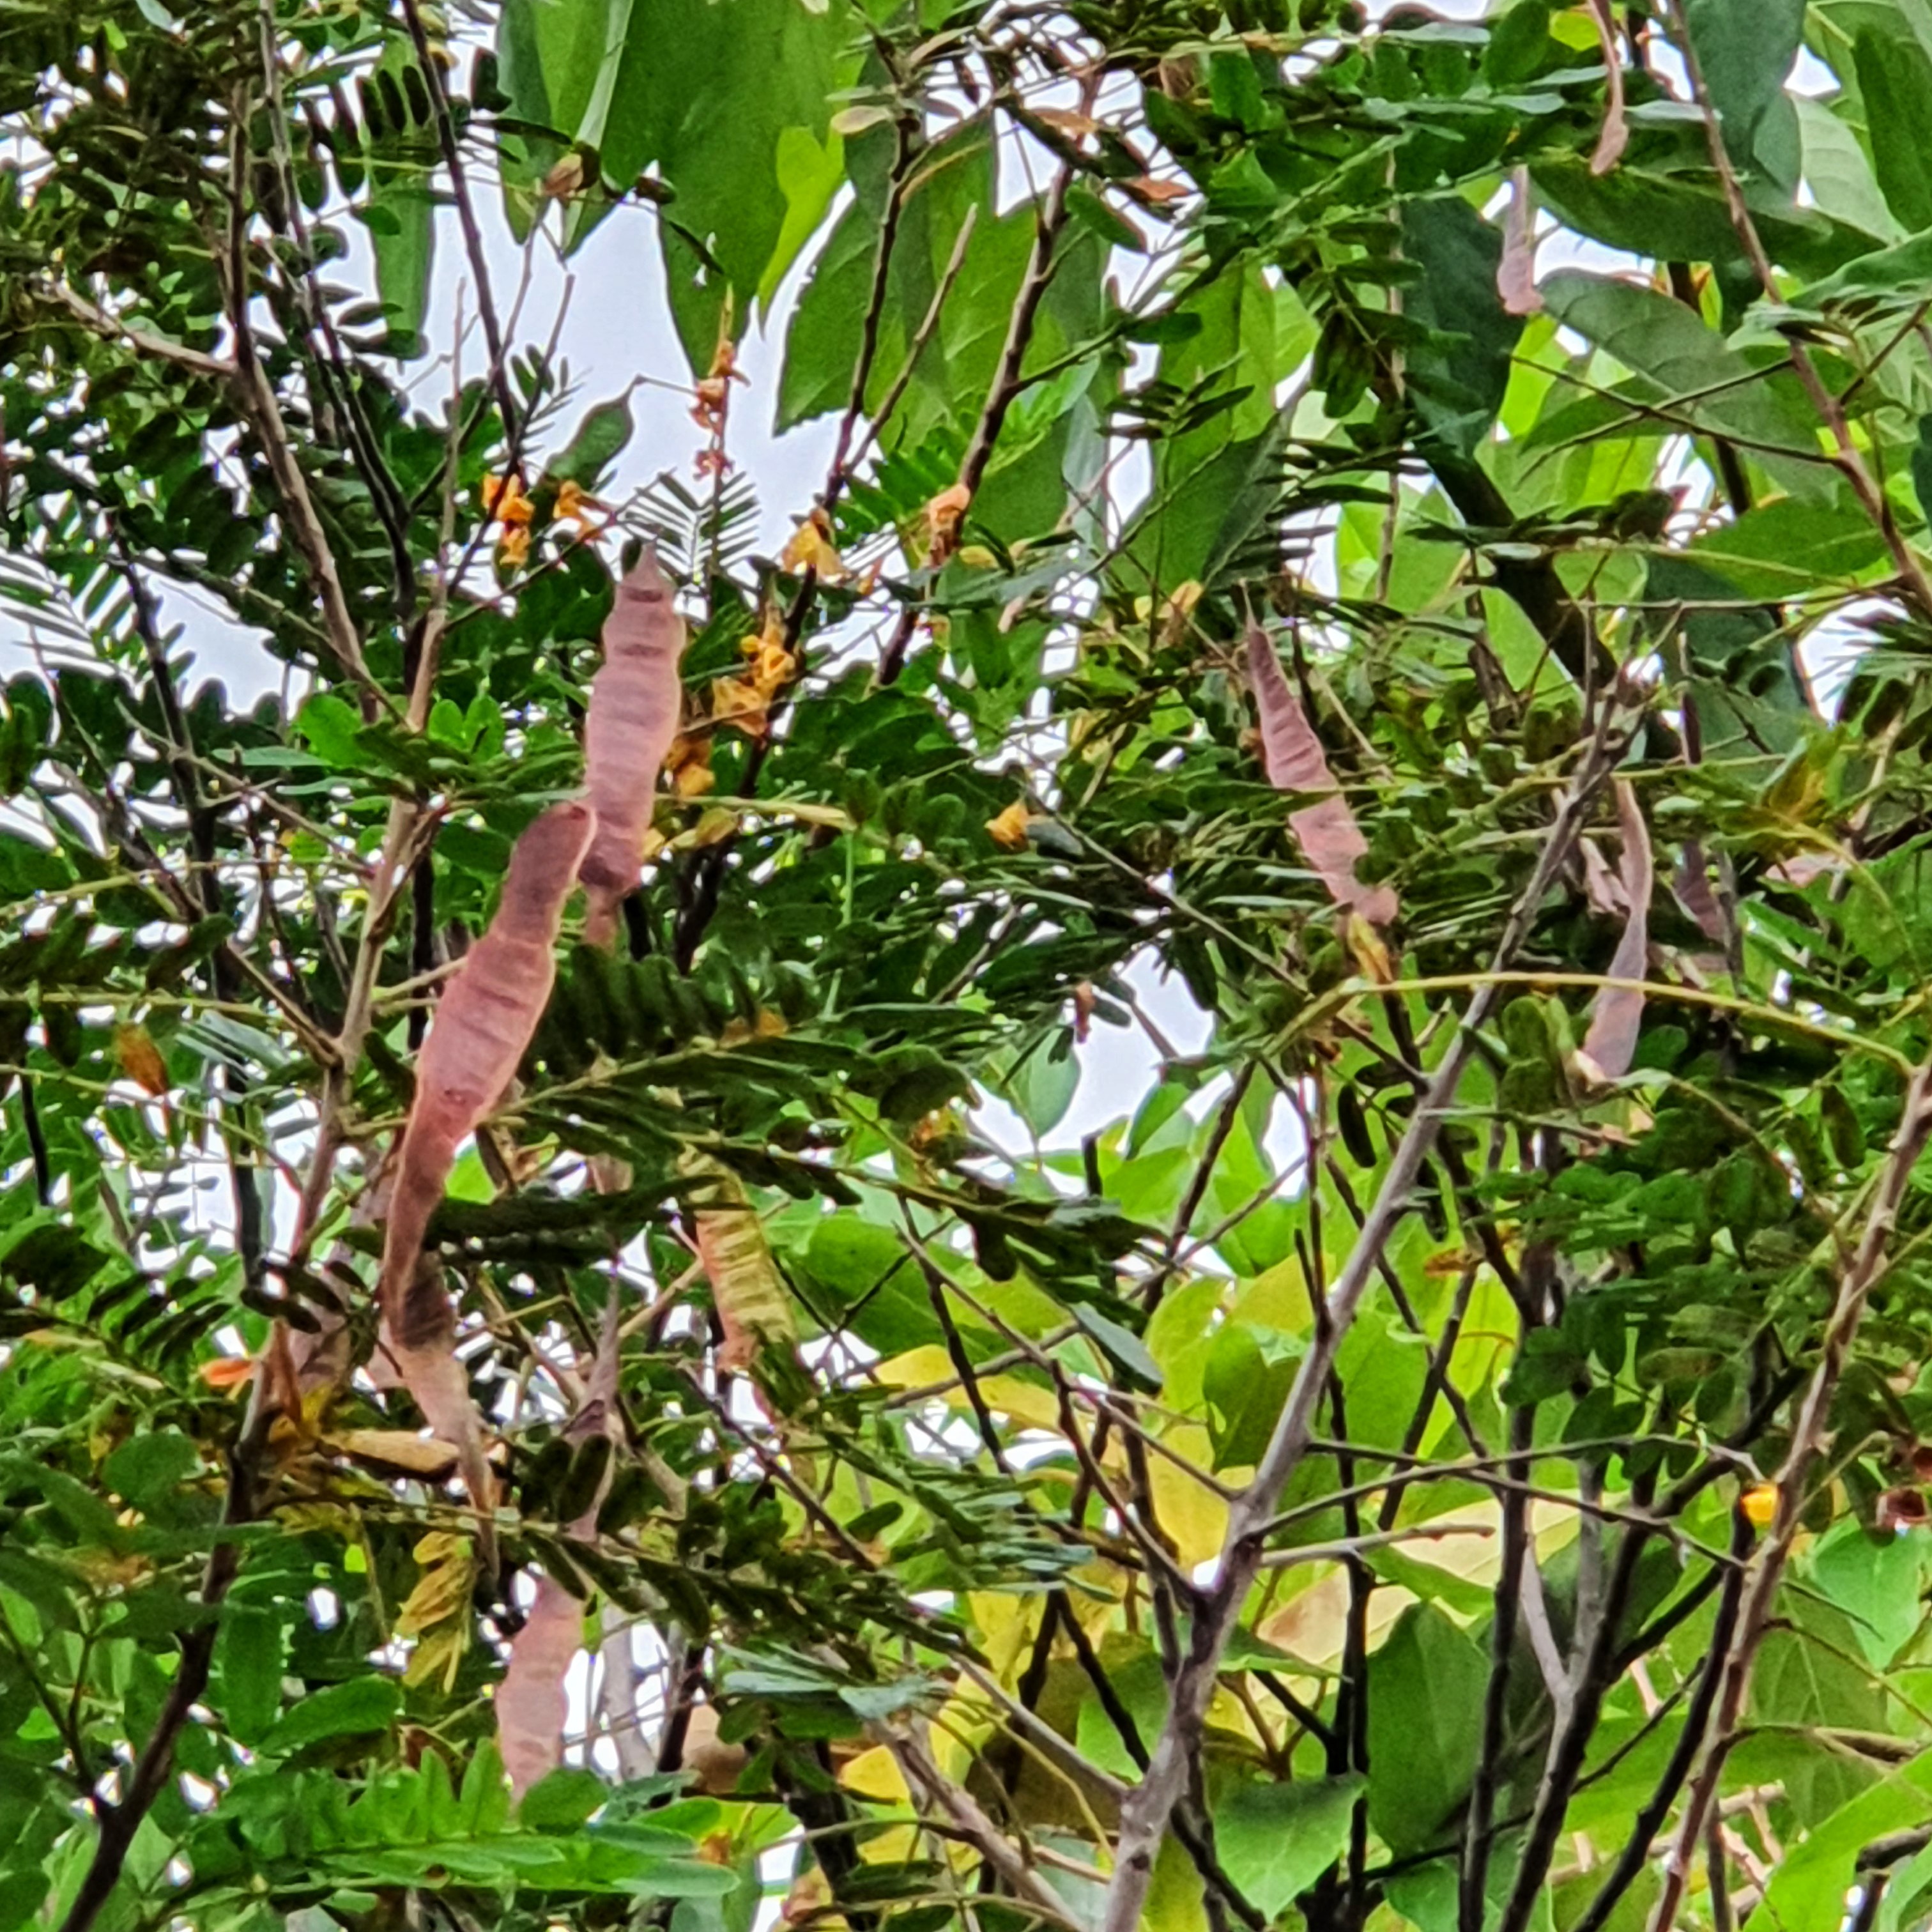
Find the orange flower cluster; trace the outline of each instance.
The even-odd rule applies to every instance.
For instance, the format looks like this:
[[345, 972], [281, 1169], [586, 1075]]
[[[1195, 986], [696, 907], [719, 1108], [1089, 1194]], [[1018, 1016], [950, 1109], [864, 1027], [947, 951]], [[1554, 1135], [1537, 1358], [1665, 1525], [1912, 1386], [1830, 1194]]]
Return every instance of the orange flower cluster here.
[[824, 508], [815, 506], [790, 538], [779, 560], [782, 568], [798, 574], [809, 568], [819, 583], [835, 586], [845, 581], [851, 574], [836, 549], [831, 522]]
[[775, 608], [768, 614], [762, 631], [746, 638], [743, 649], [752, 660], [743, 674], [722, 676], [712, 682], [710, 712], [715, 726], [732, 725], [754, 740], [764, 739], [769, 730], [770, 705], [778, 694], [797, 674], [798, 662], [788, 646], [784, 616]]
[[[516, 474], [486, 478], [481, 487], [481, 500], [486, 517], [505, 526], [496, 552], [499, 566], [506, 569], [521, 568], [527, 561], [536, 506]], [[553, 514], [554, 520], [572, 521], [585, 537], [595, 534], [597, 515], [607, 507], [572, 480], [566, 479], [558, 484]]]

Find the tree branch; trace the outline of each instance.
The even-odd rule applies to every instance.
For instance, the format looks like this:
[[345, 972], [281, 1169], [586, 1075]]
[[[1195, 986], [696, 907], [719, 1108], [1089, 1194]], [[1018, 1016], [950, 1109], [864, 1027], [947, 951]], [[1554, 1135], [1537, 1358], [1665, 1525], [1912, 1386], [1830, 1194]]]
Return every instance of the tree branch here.
[[[1187, 1783], [1218, 1679], [1219, 1664], [1263, 1560], [1262, 1541], [1282, 1490], [1307, 1450], [1318, 1405], [1386, 1244], [1409, 1208], [1411, 1192], [1452, 1106], [1474, 1048], [1476, 1033], [1494, 1009], [1502, 988], [1487, 979], [1471, 995], [1454, 1036], [1397, 1146], [1346, 1263], [1330, 1289], [1314, 1341], [1302, 1362], [1250, 1486], [1232, 1505], [1214, 1583], [1204, 1594], [1192, 1622], [1188, 1651], [1172, 1688], [1170, 1708], [1146, 1775], [1124, 1809], [1114, 1870], [1103, 1920], [1104, 1932], [1136, 1932], [1159, 1847]], [[1609, 735], [1618, 707], [1610, 705], [1589, 745], [1495, 951], [1492, 972], [1507, 968], [1528, 934], [1544, 895], [1567, 862], [1586, 812], [1613, 762]]]

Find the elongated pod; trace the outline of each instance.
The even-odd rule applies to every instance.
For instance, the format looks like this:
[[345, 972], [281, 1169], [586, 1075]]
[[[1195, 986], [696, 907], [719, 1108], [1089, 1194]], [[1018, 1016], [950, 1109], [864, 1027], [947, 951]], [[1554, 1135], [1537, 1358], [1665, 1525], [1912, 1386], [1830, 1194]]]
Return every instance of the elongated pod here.
[[554, 951], [563, 910], [595, 826], [591, 807], [577, 800], [551, 807], [526, 830], [513, 849], [497, 913], [445, 988], [417, 1061], [416, 1094], [396, 1162], [378, 1294], [394, 1364], [434, 1432], [460, 1450], [472, 1501], [487, 1514], [492, 1502], [481, 1432], [464, 1372], [454, 1355], [455, 1315], [438, 1273], [418, 1266], [425, 1231], [443, 1193], [459, 1146], [497, 1103], [512, 1081], [544, 1010], [554, 981]]
[[[1628, 782], [1618, 780], [1615, 791], [1622, 849], [1618, 874], [1628, 908], [1624, 926], [1607, 974], [1612, 982], [1642, 981], [1647, 975], [1648, 961], [1648, 916], [1654, 886], [1654, 857], [1649, 836], [1636, 792]], [[1630, 1071], [1641, 1027], [1646, 996], [1633, 986], [1612, 984], [1601, 988], [1593, 1004], [1592, 1019], [1582, 1050], [1588, 1074], [1618, 1079]]]
[[1247, 634], [1250, 677], [1257, 704], [1264, 766], [1268, 779], [1277, 790], [1316, 796], [1316, 802], [1289, 812], [1288, 824], [1307, 861], [1338, 906], [1358, 913], [1372, 924], [1386, 926], [1395, 919], [1399, 908], [1396, 893], [1387, 884], [1366, 885], [1356, 877], [1357, 862], [1367, 853], [1367, 844], [1352, 808], [1338, 789], [1319, 740], [1281, 669], [1274, 644], [1258, 627], [1250, 627]]
[[686, 630], [654, 554], [647, 550], [620, 584], [603, 634], [603, 664], [591, 684], [584, 734], [586, 789], [597, 818], [596, 832], [580, 872], [589, 895], [584, 936], [593, 944], [608, 946], [614, 938], [619, 904], [640, 881], [644, 842], [650, 824], [658, 773], [677, 732], [682, 706], [680, 668]]
[[[584, 1640], [586, 1606], [554, 1576], [540, 1575], [524, 1625], [512, 1641], [507, 1666], [494, 1697], [500, 1754], [517, 1798], [562, 1764], [568, 1711], [566, 1678]], [[622, 1333], [614, 1289], [580, 1408], [562, 1432], [564, 1440], [576, 1447], [602, 1435], [616, 1440], [623, 1432], [618, 1388]], [[587, 1542], [596, 1538], [597, 1516], [610, 1480], [608, 1466], [589, 1507], [567, 1528], [571, 1538]]]

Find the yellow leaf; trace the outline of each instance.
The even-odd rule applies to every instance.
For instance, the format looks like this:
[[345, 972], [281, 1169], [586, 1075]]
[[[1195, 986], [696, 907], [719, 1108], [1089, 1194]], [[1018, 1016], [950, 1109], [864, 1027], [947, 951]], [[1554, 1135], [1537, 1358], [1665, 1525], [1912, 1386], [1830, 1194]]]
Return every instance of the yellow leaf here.
[[124, 1072], [149, 1095], [159, 1098], [168, 1093], [171, 1084], [165, 1060], [147, 1029], [137, 1023], [124, 1022], [114, 1027], [112, 1038], [115, 1055]]
[[[1178, 1559], [1184, 1568], [1191, 1568], [1218, 1556], [1223, 1545], [1228, 1510], [1225, 1500], [1163, 1454], [1149, 1456], [1150, 1477], [1159, 1522], [1174, 1544]], [[1211, 1460], [1211, 1446], [1205, 1429], [1197, 1425], [1186, 1424], [1168, 1428], [1161, 1438], [1167, 1448], [1184, 1460], [1205, 1468]]]
[[[910, 1351], [880, 1365], [874, 1372], [888, 1386], [911, 1390], [951, 1384], [934, 1398], [961, 1412], [970, 1413], [970, 1399], [961, 1385], [951, 1358], [942, 1346], [933, 1343]], [[1059, 1407], [1052, 1392], [1010, 1376], [995, 1376], [979, 1379], [978, 1389], [988, 1408], [1026, 1426], [1051, 1432], [1060, 1428]]]
[[865, 1750], [848, 1762], [839, 1773], [839, 1781], [847, 1790], [879, 1802], [903, 1804], [910, 1803], [910, 1794], [898, 1764], [889, 1749], [880, 1745]]
[[1775, 1517], [1778, 1502], [1778, 1485], [1768, 1482], [1758, 1484], [1745, 1491], [1740, 1499], [1740, 1507], [1748, 1520], [1757, 1528], [1767, 1528]]

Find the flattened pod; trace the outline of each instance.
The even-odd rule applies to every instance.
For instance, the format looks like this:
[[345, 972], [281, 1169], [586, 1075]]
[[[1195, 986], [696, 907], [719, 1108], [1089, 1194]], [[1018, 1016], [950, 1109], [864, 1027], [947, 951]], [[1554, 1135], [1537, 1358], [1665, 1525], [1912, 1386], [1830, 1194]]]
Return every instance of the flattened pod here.
[[416, 1096], [400, 1148], [386, 1234], [378, 1298], [396, 1366], [435, 1432], [459, 1449], [472, 1501], [487, 1513], [494, 1498], [482, 1451], [482, 1435], [462, 1367], [454, 1356], [454, 1316], [438, 1274], [418, 1267], [424, 1234], [442, 1195], [458, 1147], [490, 1112], [509, 1085], [548, 1001], [554, 979], [554, 950], [563, 912], [595, 824], [590, 807], [578, 800], [553, 806], [527, 829], [514, 848], [496, 915], [446, 988], [417, 1061]]
[[736, 1371], [754, 1370], [768, 1349], [788, 1350], [795, 1346], [798, 1331], [787, 1292], [772, 1258], [763, 1225], [736, 1174], [724, 1166], [694, 1153], [686, 1158], [686, 1171], [704, 1177], [707, 1184], [694, 1202], [697, 1244], [710, 1285], [724, 1340], [718, 1357], [722, 1367]]
[[1250, 626], [1247, 635], [1250, 676], [1257, 704], [1265, 769], [1269, 781], [1278, 790], [1318, 795], [1316, 802], [1289, 812], [1288, 824], [1310, 864], [1339, 907], [1358, 913], [1373, 925], [1386, 926], [1394, 920], [1399, 909], [1396, 893], [1388, 884], [1365, 885], [1356, 877], [1356, 867], [1368, 847], [1354, 814], [1337, 786], [1319, 740], [1282, 671], [1273, 644], [1259, 628]]
[[590, 899], [584, 928], [586, 940], [607, 946], [614, 938], [619, 904], [640, 883], [644, 841], [649, 830], [659, 770], [676, 734], [682, 706], [679, 670], [686, 632], [655, 554], [647, 550], [617, 589], [616, 601], [603, 634], [604, 662], [591, 685], [584, 732], [587, 793], [597, 817], [596, 833], [580, 870]]
[[[1627, 782], [1618, 780], [1614, 788], [1622, 848], [1618, 873], [1628, 909], [1626, 923], [1606, 976], [1612, 981], [1641, 981], [1646, 976], [1648, 962], [1648, 915], [1654, 884], [1652, 848], [1635, 790]], [[1600, 989], [1594, 1004], [1592, 1020], [1581, 1052], [1587, 1075], [1609, 1079], [1620, 1078], [1630, 1070], [1642, 1022], [1646, 997], [1633, 987], [1610, 985]]]
[[[547, 1573], [538, 1578], [527, 1619], [512, 1642], [507, 1668], [494, 1696], [500, 1752], [517, 1798], [562, 1764], [568, 1707], [566, 1678], [584, 1642], [586, 1606], [561, 1582]], [[610, 1302], [580, 1408], [563, 1430], [563, 1440], [580, 1446], [598, 1438], [610, 1440], [620, 1424], [617, 1403], [621, 1330], [615, 1298]], [[597, 1511], [608, 1485], [608, 1462], [588, 1506], [568, 1526], [571, 1537], [587, 1541], [596, 1535]]]

